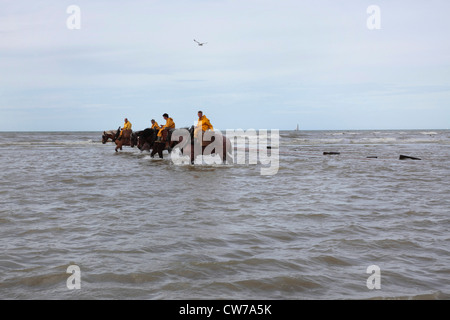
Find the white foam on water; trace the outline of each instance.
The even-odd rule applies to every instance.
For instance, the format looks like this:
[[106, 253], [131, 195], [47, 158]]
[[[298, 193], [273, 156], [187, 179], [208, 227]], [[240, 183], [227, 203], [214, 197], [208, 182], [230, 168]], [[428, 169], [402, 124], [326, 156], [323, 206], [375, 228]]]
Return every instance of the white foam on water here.
[[420, 132], [420, 134], [427, 135], [436, 135], [439, 133], [435, 132], [431, 131], [432, 132]]
[[[219, 155], [218, 154], [214, 154], [212, 155], [199, 155], [195, 157], [194, 164], [197, 165], [221, 165], [222, 161]], [[191, 165], [190, 156], [191, 155], [183, 155], [179, 149], [175, 149], [171, 152], [170, 156], [170, 160], [176, 165], [184, 166]]]
[[364, 138], [359, 141], [362, 143], [376, 144], [389, 143], [393, 143], [397, 141], [397, 139], [396, 138], [392, 138], [388, 137], [390, 138]]
[[91, 139], [87, 139], [89, 140], [71, 141], [49, 141], [51, 142], [43, 141], [16, 141], [10, 144], [10, 145], [23, 146], [63, 146], [84, 145], [88, 145], [90, 144], [101, 143], [101, 141], [94, 141]]

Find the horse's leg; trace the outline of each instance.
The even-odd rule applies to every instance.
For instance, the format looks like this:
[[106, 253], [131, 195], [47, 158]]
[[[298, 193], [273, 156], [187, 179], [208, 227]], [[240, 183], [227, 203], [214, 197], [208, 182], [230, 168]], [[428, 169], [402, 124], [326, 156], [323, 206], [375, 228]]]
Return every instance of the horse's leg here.
[[157, 153], [160, 158], [161, 158], [160, 149], [161, 144], [159, 143], [155, 143], [153, 146], [153, 148], [151, 154], [152, 159]]

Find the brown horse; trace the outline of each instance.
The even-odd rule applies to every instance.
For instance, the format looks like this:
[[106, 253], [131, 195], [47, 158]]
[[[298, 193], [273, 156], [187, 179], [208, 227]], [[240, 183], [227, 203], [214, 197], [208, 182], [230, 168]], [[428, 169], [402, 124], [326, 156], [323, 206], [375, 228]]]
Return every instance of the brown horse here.
[[232, 147], [230, 139], [224, 136], [220, 133], [210, 131], [202, 134], [201, 141], [194, 137], [194, 129], [192, 126], [189, 130], [190, 140], [191, 144], [182, 143], [184, 137], [189, 138], [186, 136], [181, 135], [178, 139], [178, 141], [172, 141], [176, 143], [171, 147], [173, 148], [178, 144], [177, 148], [180, 148], [186, 154], [190, 154], [190, 158], [191, 164], [194, 164], [196, 156], [200, 155], [211, 155], [218, 154], [223, 163], [233, 162]]
[[117, 131], [115, 130], [107, 130], [109, 131], [104, 131], [102, 135], [102, 143], [105, 144], [111, 139], [112, 142], [114, 142], [116, 138], [116, 135]]
[[151, 157], [155, 157], [154, 156], [157, 152], [159, 156], [159, 158], [163, 158], [163, 151], [168, 149], [169, 153], [170, 153], [174, 146], [180, 142], [175, 141], [171, 141], [171, 137], [172, 133], [176, 129], [163, 129], [161, 133], [162, 135], [160, 141], [154, 141], [153, 145], [153, 149], [151, 153]]
[[123, 130], [122, 136], [120, 138], [120, 132], [118, 129], [118, 135], [116, 133], [117, 138], [115, 140], [116, 146], [115, 150], [117, 153], [119, 149], [122, 150], [122, 146], [129, 146], [134, 147], [135, 145], [135, 135], [133, 135], [132, 130]]
[[[232, 147], [230, 139], [226, 137], [221, 134], [217, 134], [212, 136], [210, 141], [201, 140], [201, 142], [196, 139], [193, 139], [192, 144], [193, 145], [196, 143], [201, 144], [202, 151], [201, 152], [202, 155], [209, 155], [218, 154], [223, 163], [225, 164], [232, 161], [233, 157], [232, 156]], [[195, 152], [195, 148], [191, 148], [191, 163], [193, 164], [197, 155]], [[211, 144], [216, 143], [216, 139], [218, 139], [217, 143], [211, 148]]]

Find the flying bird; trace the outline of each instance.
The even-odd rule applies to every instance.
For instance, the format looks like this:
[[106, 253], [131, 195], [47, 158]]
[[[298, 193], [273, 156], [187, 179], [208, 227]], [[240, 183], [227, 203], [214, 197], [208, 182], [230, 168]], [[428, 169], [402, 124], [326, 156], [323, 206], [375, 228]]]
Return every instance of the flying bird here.
[[195, 41], [198, 45], [199, 46], [203, 46], [204, 44], [208, 44], [206, 43], [208, 42], [202, 43], [194, 39], [194, 43]]

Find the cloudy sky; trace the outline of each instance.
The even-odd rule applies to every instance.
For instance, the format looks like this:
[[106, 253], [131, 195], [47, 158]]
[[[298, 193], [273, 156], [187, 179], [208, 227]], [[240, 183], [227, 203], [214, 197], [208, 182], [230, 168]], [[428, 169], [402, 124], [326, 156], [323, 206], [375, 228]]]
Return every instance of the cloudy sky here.
[[[119, 1], [109, 0], [0, 0], [0, 131], [104, 130], [118, 128], [127, 116], [136, 130], [149, 127], [151, 118], [164, 123], [161, 114], [168, 112], [178, 127], [190, 126], [196, 119], [197, 110], [203, 110], [217, 129], [294, 129], [298, 123], [303, 130], [400, 129], [450, 129], [450, 0], [370, 0], [166, 0], [162, 1], [136, 0]], [[66, 10], [71, 4], [80, 7], [80, 29], [69, 29], [66, 21], [75, 22]], [[370, 5], [378, 5], [380, 29], [368, 29], [367, 20], [374, 22], [374, 12], [366, 12]], [[193, 39], [208, 43], [200, 48]]]

